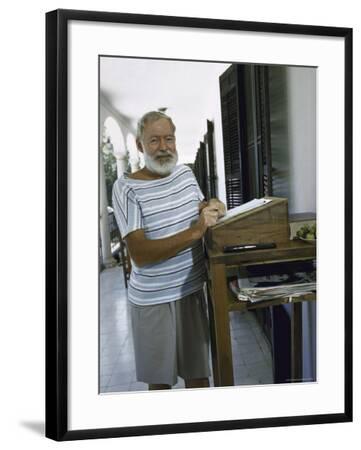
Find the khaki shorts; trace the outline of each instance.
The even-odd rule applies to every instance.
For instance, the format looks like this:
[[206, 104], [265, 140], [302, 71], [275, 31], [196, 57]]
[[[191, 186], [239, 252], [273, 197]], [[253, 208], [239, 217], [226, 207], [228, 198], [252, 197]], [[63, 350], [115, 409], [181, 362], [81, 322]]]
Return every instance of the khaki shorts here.
[[186, 380], [210, 377], [209, 360], [209, 329], [206, 308], [206, 302], [202, 290], [188, 296], [178, 300], [160, 305], [142, 306], [130, 304], [136, 367], [137, 380], [150, 384], [166, 384], [173, 385], [177, 383], [177, 377], [179, 376]]

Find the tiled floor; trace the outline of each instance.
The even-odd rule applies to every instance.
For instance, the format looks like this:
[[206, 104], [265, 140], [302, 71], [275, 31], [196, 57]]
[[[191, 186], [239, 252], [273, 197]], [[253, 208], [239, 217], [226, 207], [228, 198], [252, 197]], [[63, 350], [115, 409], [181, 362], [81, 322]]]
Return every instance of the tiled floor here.
[[[148, 386], [144, 383], [136, 382], [132, 338], [129, 319], [127, 298], [121, 266], [102, 271], [100, 278], [100, 393], [105, 393], [138, 390], [147, 390]], [[231, 335], [235, 385], [247, 384], [248, 385], [273, 383], [271, 352], [262, 331], [256, 319], [252, 313], [231, 312], [230, 317]], [[179, 378], [177, 385], [173, 388], [184, 388], [184, 381]], [[213, 386], [213, 381], [211, 377], [211, 386]]]

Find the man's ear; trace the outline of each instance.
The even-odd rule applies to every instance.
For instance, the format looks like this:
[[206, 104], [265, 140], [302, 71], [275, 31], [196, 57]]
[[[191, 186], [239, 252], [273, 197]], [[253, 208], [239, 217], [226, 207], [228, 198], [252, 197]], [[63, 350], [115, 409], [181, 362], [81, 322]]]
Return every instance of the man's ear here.
[[136, 139], [136, 144], [138, 151], [140, 151], [142, 153], [144, 152], [142, 144], [140, 140], [138, 139]]

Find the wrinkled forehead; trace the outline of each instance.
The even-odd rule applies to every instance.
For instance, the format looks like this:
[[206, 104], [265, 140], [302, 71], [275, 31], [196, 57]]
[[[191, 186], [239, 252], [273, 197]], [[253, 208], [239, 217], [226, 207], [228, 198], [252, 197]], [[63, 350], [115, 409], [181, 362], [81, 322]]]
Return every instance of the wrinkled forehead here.
[[154, 119], [156, 120], [149, 119], [144, 123], [143, 136], [145, 132], [146, 133], [149, 134], [174, 135], [175, 131], [175, 127], [173, 123], [170, 119], [162, 118], [158, 119]]

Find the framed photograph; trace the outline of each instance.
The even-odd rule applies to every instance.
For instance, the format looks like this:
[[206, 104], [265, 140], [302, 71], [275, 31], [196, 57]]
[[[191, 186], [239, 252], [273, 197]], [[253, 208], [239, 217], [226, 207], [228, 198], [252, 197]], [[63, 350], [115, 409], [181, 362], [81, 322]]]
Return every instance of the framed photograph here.
[[345, 28], [70, 10], [58, 10], [46, 13], [46, 436], [55, 440], [67, 440], [343, 422], [352, 421], [352, 29]]

